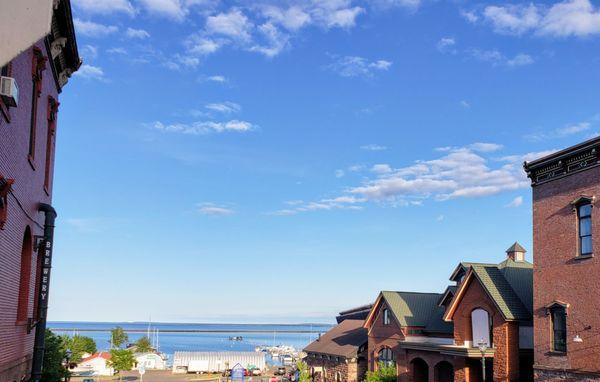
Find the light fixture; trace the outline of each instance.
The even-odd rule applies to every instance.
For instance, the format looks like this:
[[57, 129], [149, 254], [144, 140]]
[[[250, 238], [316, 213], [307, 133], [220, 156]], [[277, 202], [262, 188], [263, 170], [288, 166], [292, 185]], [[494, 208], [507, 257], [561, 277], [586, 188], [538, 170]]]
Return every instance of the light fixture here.
[[583, 339], [578, 335], [580, 334], [575, 334], [577, 335], [573, 338], [573, 342], [578, 343], [583, 343]]

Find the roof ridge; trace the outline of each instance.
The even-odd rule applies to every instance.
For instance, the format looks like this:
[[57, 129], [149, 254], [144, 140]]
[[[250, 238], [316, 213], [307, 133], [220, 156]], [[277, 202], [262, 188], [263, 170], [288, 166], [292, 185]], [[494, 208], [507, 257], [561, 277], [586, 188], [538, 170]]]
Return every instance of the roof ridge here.
[[386, 290], [382, 290], [381, 293], [387, 292], [394, 293], [401, 293], [420, 294], [435, 295], [439, 295], [442, 293], [432, 292], [426, 292], [408, 291], [398, 291]]

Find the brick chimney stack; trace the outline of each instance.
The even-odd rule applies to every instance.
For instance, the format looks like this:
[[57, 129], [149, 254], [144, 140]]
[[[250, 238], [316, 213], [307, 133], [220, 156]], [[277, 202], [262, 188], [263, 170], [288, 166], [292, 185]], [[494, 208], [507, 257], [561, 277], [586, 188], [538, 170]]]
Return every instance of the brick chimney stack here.
[[525, 260], [525, 256], [526, 250], [517, 242], [516, 241], [513, 245], [506, 250], [507, 256], [509, 258], [516, 262], [524, 262]]

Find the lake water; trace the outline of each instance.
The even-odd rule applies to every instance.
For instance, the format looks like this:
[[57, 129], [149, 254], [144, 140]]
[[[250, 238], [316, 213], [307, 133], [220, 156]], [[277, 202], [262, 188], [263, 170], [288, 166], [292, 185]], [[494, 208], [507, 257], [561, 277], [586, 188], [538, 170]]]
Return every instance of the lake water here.
[[[159, 351], [168, 355], [171, 360], [174, 351], [254, 351], [256, 346], [288, 345], [300, 350], [318, 337], [319, 333], [324, 333], [333, 326], [324, 324], [277, 325], [255, 324], [190, 324], [168, 323], [151, 323], [151, 339], [155, 338], [154, 331], [158, 328], [158, 339]], [[134, 342], [141, 337], [147, 335], [148, 323], [140, 322], [129, 323], [117, 322], [108, 323], [104, 322], [48, 322], [48, 328], [61, 335], [66, 334], [70, 335], [77, 334], [83, 335], [93, 338], [96, 342], [98, 350], [108, 350], [110, 346], [110, 330], [117, 326], [122, 326], [129, 336], [129, 342]], [[232, 341], [228, 339], [234, 336], [243, 336], [243, 341]]]

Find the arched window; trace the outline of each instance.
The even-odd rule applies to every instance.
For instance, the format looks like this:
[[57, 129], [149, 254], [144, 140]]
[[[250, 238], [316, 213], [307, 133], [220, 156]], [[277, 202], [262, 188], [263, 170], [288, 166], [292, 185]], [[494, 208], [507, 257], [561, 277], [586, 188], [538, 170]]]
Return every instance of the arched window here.
[[27, 320], [30, 290], [31, 270], [32, 254], [33, 250], [31, 232], [28, 226], [24, 234], [21, 255], [20, 274], [19, 291], [17, 309], [17, 322], [22, 322]]
[[378, 356], [378, 362], [385, 365], [386, 366], [394, 366], [395, 364], [394, 355], [391, 349], [386, 347], [380, 350]]
[[341, 377], [341, 373], [338, 371], [337, 373], [336, 371], [335, 378], [335, 382], [340, 382], [342, 381]]
[[491, 347], [492, 343], [490, 333], [491, 323], [488, 312], [482, 309], [478, 308], [471, 312], [472, 338], [474, 347], [478, 347], [481, 343], [485, 343], [487, 347]]

